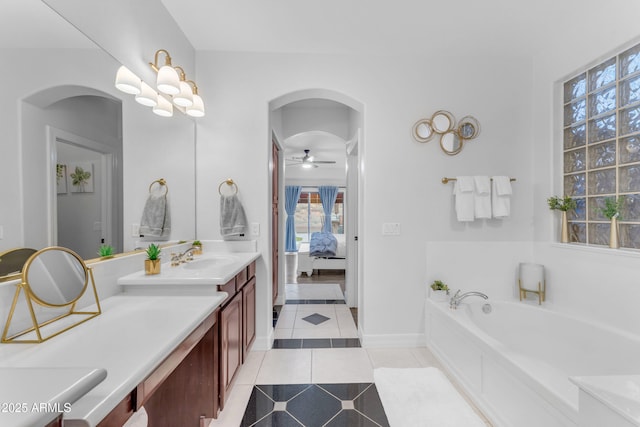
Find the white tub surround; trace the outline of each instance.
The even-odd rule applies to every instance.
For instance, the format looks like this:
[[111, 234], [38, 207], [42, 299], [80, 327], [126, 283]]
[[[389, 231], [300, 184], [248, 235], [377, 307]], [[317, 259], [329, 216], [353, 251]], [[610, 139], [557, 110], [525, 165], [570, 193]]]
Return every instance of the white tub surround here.
[[0, 368], [0, 425], [18, 427], [44, 426], [71, 409], [71, 405], [92, 389], [106, 378], [107, 372], [103, 369], [81, 368]]
[[481, 408], [492, 420], [495, 426], [544, 427], [578, 425], [578, 387], [568, 380], [570, 376], [611, 375], [637, 373], [637, 357], [640, 353], [640, 339], [629, 334], [552, 310], [548, 304], [542, 307], [527, 303], [488, 300], [492, 307], [491, 313], [484, 313], [481, 308], [487, 301], [466, 299], [456, 310], [451, 310], [447, 303], [438, 303], [428, 299], [426, 303], [426, 330], [428, 347], [458, 380]]
[[185, 296], [134, 296], [118, 295], [101, 301], [102, 315], [42, 344], [0, 345], [0, 367], [12, 368], [60, 368], [84, 366], [93, 366], [105, 369], [108, 373], [106, 379], [73, 404], [70, 411], [64, 415], [65, 426], [95, 426], [106, 416], [142, 382], [195, 330], [212, 315], [227, 295], [223, 293], [207, 297]]
[[640, 426], [640, 375], [621, 375], [615, 376], [573, 377], [569, 379], [580, 388], [579, 402], [580, 410], [579, 423], [580, 427], [597, 427], [606, 426], [627, 427]]

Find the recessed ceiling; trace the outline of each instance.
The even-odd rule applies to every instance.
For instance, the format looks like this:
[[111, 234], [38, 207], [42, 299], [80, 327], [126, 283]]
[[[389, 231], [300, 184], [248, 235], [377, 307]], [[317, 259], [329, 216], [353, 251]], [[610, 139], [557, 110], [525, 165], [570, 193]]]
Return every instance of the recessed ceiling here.
[[97, 48], [97, 46], [83, 34], [40, 0], [0, 0], [0, 48]]

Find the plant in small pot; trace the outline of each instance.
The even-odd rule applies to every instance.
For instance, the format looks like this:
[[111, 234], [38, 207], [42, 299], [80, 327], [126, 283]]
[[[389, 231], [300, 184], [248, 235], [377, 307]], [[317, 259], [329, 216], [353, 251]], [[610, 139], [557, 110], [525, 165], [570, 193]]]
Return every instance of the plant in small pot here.
[[562, 212], [561, 221], [561, 237], [560, 239], [561, 243], [568, 243], [569, 241], [568, 223], [567, 216], [567, 211], [575, 209], [577, 205], [576, 200], [568, 196], [561, 197], [553, 196], [547, 199], [548, 206], [552, 210], [559, 210]]
[[194, 240], [192, 244], [193, 252], [191, 252], [195, 255], [201, 255], [203, 252], [202, 246], [202, 242], [198, 240]]
[[610, 197], [604, 199], [604, 207], [600, 208], [602, 214], [607, 217], [610, 221], [610, 231], [609, 248], [619, 248], [619, 237], [618, 220], [621, 219], [620, 212], [622, 208], [623, 200]]
[[114, 248], [110, 245], [102, 244], [99, 249], [98, 254], [101, 258], [105, 259], [112, 258], [114, 255], [113, 250], [114, 252]]
[[430, 295], [432, 300], [439, 301], [447, 301], [449, 294], [449, 287], [445, 283], [440, 280], [434, 280], [432, 284], [430, 285], [431, 289]]
[[154, 244], [150, 244], [146, 251], [147, 255], [147, 259], [145, 261], [145, 274], [149, 275], [156, 274], [160, 274], [161, 262], [160, 256], [161, 250], [159, 246]]

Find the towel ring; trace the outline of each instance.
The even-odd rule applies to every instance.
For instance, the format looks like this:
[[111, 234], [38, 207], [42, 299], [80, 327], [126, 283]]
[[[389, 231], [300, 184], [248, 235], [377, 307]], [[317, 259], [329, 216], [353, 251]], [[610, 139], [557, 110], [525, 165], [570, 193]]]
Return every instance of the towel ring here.
[[221, 182], [218, 188], [218, 191], [220, 195], [223, 195], [221, 189], [223, 185], [223, 184], [227, 184], [229, 186], [233, 186], [234, 188], [234, 193], [232, 194], [237, 194], [238, 190], [238, 188], [237, 184], [233, 181], [234, 180], [230, 178], [226, 180], [222, 182]]
[[149, 189], [149, 193], [151, 193], [151, 190], [154, 184], [156, 184], [156, 183], [165, 188], [165, 197], [168, 193], [168, 186], [164, 178], [160, 178], [160, 179], [154, 181], [150, 184]]

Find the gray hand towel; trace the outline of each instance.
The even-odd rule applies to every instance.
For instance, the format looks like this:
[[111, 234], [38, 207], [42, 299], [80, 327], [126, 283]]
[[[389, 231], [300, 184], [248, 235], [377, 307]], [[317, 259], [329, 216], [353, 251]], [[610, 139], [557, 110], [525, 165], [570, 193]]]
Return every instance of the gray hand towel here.
[[144, 208], [140, 225], [140, 236], [144, 237], [169, 238], [171, 228], [171, 224], [169, 206], [166, 194], [163, 189], [162, 192], [156, 192], [150, 193]]
[[221, 195], [220, 202], [220, 232], [223, 237], [244, 234], [246, 231], [247, 225], [247, 221], [243, 207], [236, 195]]

